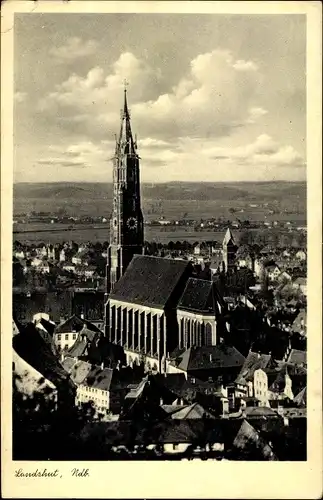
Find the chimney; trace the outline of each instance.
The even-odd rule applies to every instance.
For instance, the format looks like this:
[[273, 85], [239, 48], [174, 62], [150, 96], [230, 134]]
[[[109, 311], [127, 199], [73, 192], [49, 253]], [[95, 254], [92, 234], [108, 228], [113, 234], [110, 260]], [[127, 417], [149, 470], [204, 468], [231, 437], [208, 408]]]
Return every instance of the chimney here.
[[163, 398], [160, 398], [160, 406], [164, 405], [163, 404]]
[[104, 362], [101, 362], [101, 366], [100, 364], [101, 368], [102, 371], [104, 368]]
[[213, 358], [211, 352], [209, 356], [209, 360], [212, 364]]

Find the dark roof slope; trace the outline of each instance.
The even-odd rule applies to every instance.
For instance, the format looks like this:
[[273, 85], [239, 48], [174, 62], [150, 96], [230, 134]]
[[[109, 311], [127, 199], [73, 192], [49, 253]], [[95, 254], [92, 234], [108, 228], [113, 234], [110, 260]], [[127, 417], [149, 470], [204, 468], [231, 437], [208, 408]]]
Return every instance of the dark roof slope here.
[[159, 307], [163, 308], [170, 300], [174, 296], [174, 292], [182, 282], [185, 287], [185, 282], [191, 273], [191, 265], [188, 261], [163, 258], [148, 256], [135, 255], [129, 265], [124, 275], [120, 278], [110, 296], [111, 299], [124, 301], [129, 303], [142, 304], [153, 307]]
[[91, 369], [87, 375], [85, 380], [83, 382], [84, 385], [98, 389], [109, 391], [111, 385], [113, 373], [113, 369], [107, 368], [103, 368], [96, 366]]
[[291, 364], [302, 365], [306, 365], [307, 361], [306, 351], [296, 349], [292, 349], [287, 360], [287, 362]]
[[95, 332], [100, 332], [100, 331], [95, 325], [88, 321], [76, 315], [73, 315], [64, 322], [62, 324], [58, 325], [55, 331], [56, 334], [61, 333], [79, 332], [83, 329], [85, 324], [88, 330]]
[[179, 368], [185, 371], [195, 370], [221, 368], [238, 367], [243, 365], [245, 358], [235, 347], [222, 344], [215, 346], [192, 347], [183, 353], [178, 368]]
[[69, 380], [69, 376], [60, 364], [58, 360], [53, 353], [50, 346], [43, 338], [39, 329], [38, 329], [32, 324], [28, 324], [24, 330], [13, 338], [13, 347], [17, 354], [58, 388], [63, 384], [70, 385], [71, 390], [75, 385]]
[[183, 294], [180, 300], [178, 307], [185, 310], [194, 311], [204, 313], [213, 312], [217, 308], [216, 303], [219, 299], [219, 293], [214, 282], [208, 280], [204, 280], [195, 278], [189, 278], [187, 283]]
[[268, 367], [273, 365], [274, 361], [272, 359], [270, 354], [259, 354], [255, 352], [250, 351], [247, 356], [244, 363], [239, 375], [238, 376], [236, 381], [237, 383], [245, 381], [249, 381], [253, 379], [254, 372], [259, 369], [266, 371]]

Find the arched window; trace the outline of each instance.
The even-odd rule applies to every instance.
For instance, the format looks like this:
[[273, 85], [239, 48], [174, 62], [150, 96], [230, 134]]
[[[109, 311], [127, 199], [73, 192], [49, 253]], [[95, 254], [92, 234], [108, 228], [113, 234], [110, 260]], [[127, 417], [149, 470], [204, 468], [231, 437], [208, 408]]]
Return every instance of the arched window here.
[[146, 365], [148, 371], [152, 370], [151, 369], [151, 365], [149, 361], [148, 361]]
[[210, 323], [206, 323], [205, 326], [205, 345], [209, 346], [212, 345], [212, 327]]

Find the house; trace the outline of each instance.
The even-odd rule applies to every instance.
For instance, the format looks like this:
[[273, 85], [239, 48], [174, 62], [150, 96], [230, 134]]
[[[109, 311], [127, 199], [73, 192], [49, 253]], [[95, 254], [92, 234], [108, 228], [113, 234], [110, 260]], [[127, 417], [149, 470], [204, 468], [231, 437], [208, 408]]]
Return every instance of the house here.
[[47, 249], [45, 245], [41, 246], [36, 249], [37, 256], [41, 258], [41, 259], [45, 257], [47, 257]]
[[300, 309], [299, 312], [293, 322], [291, 326], [292, 333], [293, 332], [298, 333], [304, 336], [306, 336], [307, 326], [307, 314], [305, 309]]
[[109, 412], [116, 414], [120, 413], [122, 405], [127, 393], [130, 380], [133, 379], [133, 375], [128, 368], [122, 369], [113, 369], [104, 367], [102, 363], [101, 366], [93, 365], [84, 378], [78, 385], [77, 390], [76, 401], [77, 405], [91, 401], [93, 402], [96, 412], [105, 415]]
[[[245, 394], [250, 397], [254, 397], [264, 406], [268, 404], [268, 382], [266, 372], [269, 367], [274, 367], [277, 365], [269, 354], [261, 354], [250, 351], [244, 363], [238, 376], [235, 381], [235, 384], [241, 386], [245, 385], [247, 389]], [[241, 387], [239, 393], [236, 397], [241, 397]]]
[[201, 247], [200, 243], [198, 243], [194, 246], [193, 251], [193, 252], [195, 256], [199, 256], [201, 253]]
[[264, 272], [264, 263], [262, 259], [263, 258], [260, 258], [256, 257], [254, 261], [254, 272], [255, 276], [259, 278], [261, 277], [263, 272]]
[[268, 277], [270, 281], [276, 281], [281, 273], [281, 271], [277, 264], [270, 264], [266, 266], [265, 265], [265, 269]]
[[38, 257], [34, 257], [31, 261], [31, 266], [36, 269], [37, 269], [41, 267], [43, 263], [43, 260], [42, 259]]
[[289, 374], [287, 365], [283, 365], [283, 366], [278, 372], [274, 370], [267, 372], [268, 382], [268, 400], [279, 400], [286, 399], [293, 400], [294, 396], [292, 389], [292, 380]]
[[59, 262], [65, 262], [66, 259], [65, 250], [66, 249], [62, 248], [59, 253]]
[[201, 419], [207, 419], [205, 418], [215, 419], [215, 416], [208, 411], [204, 408], [198, 403], [196, 402], [189, 405], [161, 405], [162, 409], [164, 410], [167, 415], [167, 418], [172, 419], [180, 420]]
[[70, 272], [75, 273], [75, 271], [76, 265], [69, 261], [64, 261], [64, 263], [62, 265], [62, 270]]
[[302, 294], [306, 296], [307, 294], [307, 281], [306, 277], [299, 277], [294, 280], [293, 285], [294, 289], [301, 291]]
[[168, 361], [167, 365], [167, 373], [184, 373], [186, 378], [191, 380], [198, 379], [205, 381], [212, 381], [218, 384], [222, 383], [226, 386], [235, 380], [245, 361], [245, 357], [234, 347], [223, 344], [219, 344], [215, 346], [191, 347], [175, 358]]
[[41, 264], [36, 269], [42, 273], [47, 274], [50, 272], [50, 265], [48, 261], [47, 260], [43, 260]]
[[[272, 448], [269, 444], [252, 425], [249, 421], [243, 420], [238, 432], [233, 441], [231, 455], [231, 459], [235, 459], [243, 460], [244, 455], [248, 461], [251, 457], [255, 460], [264, 460], [273, 461], [277, 460]], [[251, 409], [250, 414], [256, 410], [258, 409]], [[266, 411], [262, 407], [261, 411]]]
[[206, 260], [206, 266], [210, 269], [211, 275], [211, 277], [220, 272], [224, 269], [222, 254], [218, 254], [220, 255], [214, 255], [209, 259]]
[[79, 385], [77, 389], [76, 401], [78, 405], [87, 402], [92, 401], [97, 413], [101, 413], [106, 414], [109, 409], [110, 411], [110, 389], [113, 372], [113, 369], [94, 366], [90, 369], [83, 380]]
[[305, 251], [301, 249], [297, 251], [295, 255], [295, 258], [302, 261], [306, 261], [307, 257], [307, 255]]
[[295, 349], [291, 349], [291, 350], [286, 361], [289, 364], [302, 366], [306, 367], [307, 365], [307, 355], [306, 351]]
[[228, 389], [224, 386], [223, 382], [204, 381], [193, 378], [186, 379], [183, 373], [179, 374], [169, 374], [159, 378], [155, 375], [154, 382], [156, 385], [156, 391], [160, 396], [161, 404], [165, 403], [177, 406], [189, 405], [195, 402], [199, 403], [205, 408], [212, 410], [212, 414], [218, 416], [228, 415], [229, 409]]
[[73, 256], [71, 260], [73, 264], [77, 265], [88, 266], [90, 261], [90, 258], [89, 251], [86, 247], [86, 249], [81, 249], [81, 251], [79, 247], [79, 251]]
[[306, 386], [295, 396], [293, 401], [297, 407], [306, 408], [307, 404], [307, 390]]
[[88, 321], [76, 315], [73, 315], [65, 321], [56, 327], [54, 335], [53, 337], [55, 344], [60, 351], [66, 351], [70, 349], [76, 342], [80, 337], [84, 336], [87, 340], [91, 341], [95, 338], [100, 336], [102, 333], [95, 325]]
[[16, 257], [18, 259], [24, 259], [25, 257], [25, 252], [21, 249], [14, 252], [14, 257]]
[[283, 283], [290, 283], [292, 280], [292, 276], [287, 271], [283, 271], [278, 275], [277, 280], [278, 282]]
[[97, 274], [96, 271], [96, 266], [92, 265], [77, 264], [75, 267], [75, 274], [81, 276], [83, 276], [87, 278], [92, 278]]

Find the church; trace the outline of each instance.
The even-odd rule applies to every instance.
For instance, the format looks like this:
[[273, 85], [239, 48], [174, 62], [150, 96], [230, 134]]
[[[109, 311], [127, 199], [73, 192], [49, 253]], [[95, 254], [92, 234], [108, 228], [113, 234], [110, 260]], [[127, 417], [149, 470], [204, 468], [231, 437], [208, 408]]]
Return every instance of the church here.
[[113, 205], [110, 223], [110, 241], [107, 268], [105, 311], [105, 335], [111, 342], [124, 347], [128, 365], [144, 363], [147, 370], [157, 372], [164, 372], [167, 360], [172, 352], [179, 350], [185, 350], [193, 346], [209, 346], [218, 344], [219, 336], [216, 319], [223, 311], [225, 305], [213, 282], [195, 278], [192, 263], [186, 260], [154, 257], [143, 255], [144, 241], [144, 228], [140, 197], [140, 173], [137, 143], [133, 137], [127, 99], [127, 94], [125, 89], [120, 131], [116, 144], [115, 154], [113, 160]]

